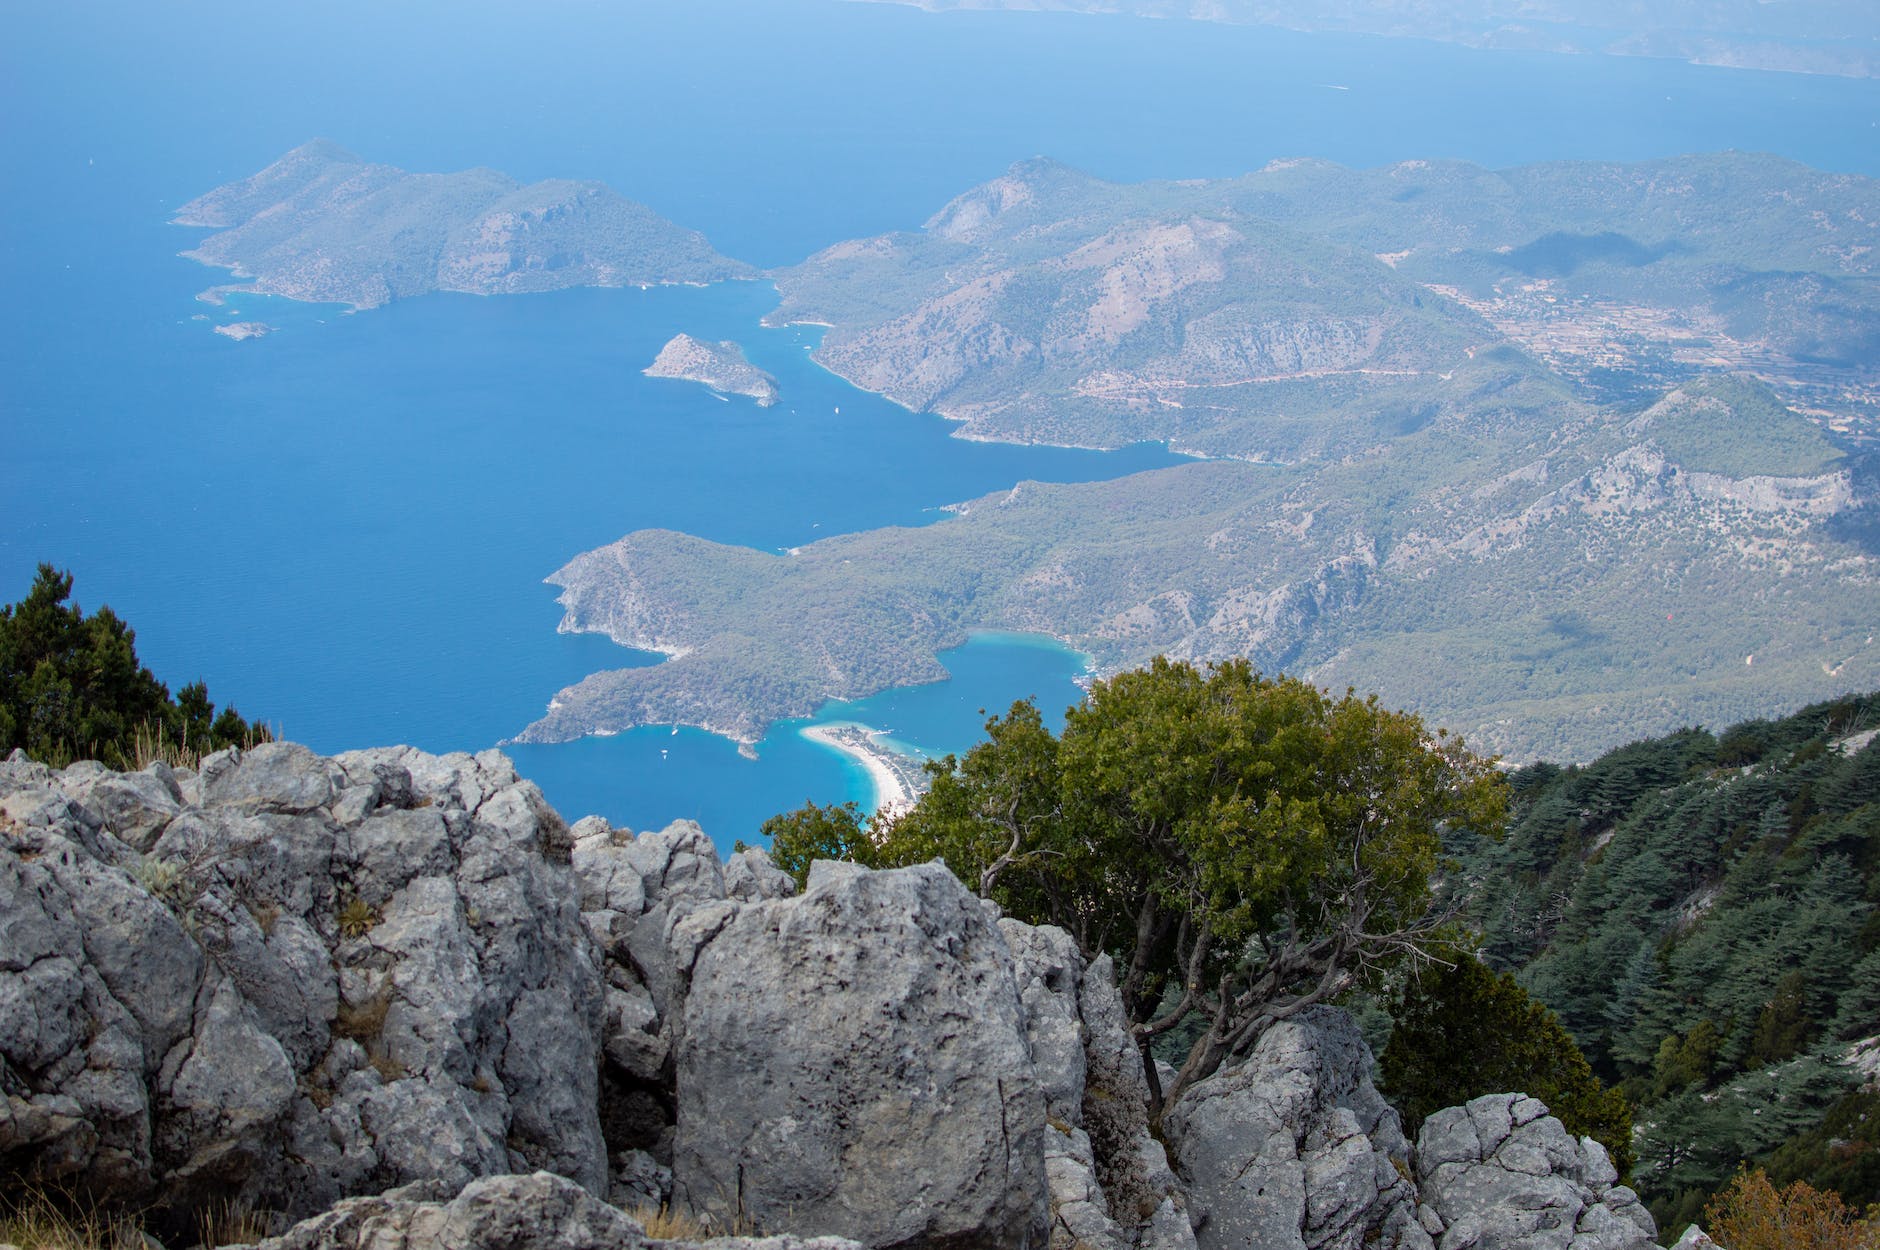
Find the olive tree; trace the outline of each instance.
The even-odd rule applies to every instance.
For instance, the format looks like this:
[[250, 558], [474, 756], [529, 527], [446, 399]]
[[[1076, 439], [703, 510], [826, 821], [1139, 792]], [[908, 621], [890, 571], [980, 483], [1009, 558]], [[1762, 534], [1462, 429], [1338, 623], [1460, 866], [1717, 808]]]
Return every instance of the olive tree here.
[[864, 837], [836, 839], [863, 861], [883, 866], [939, 858], [1015, 917], [1065, 927], [1089, 959], [1107, 953], [1115, 960], [1123, 1003], [1145, 1054], [1157, 1038], [1179, 1029], [1195, 1036], [1174, 1084], [1165, 1092], [1146, 1063], [1157, 1108], [1250, 1047], [1271, 1024], [1350, 989], [1395, 960], [1424, 957], [1445, 917], [1432, 910], [1431, 889], [1444, 835], [1498, 834], [1505, 815], [1505, 786], [1492, 761], [1472, 754], [1459, 739], [1349, 692], [1336, 699], [1301, 679], [1264, 677], [1241, 660], [1205, 668], [1159, 658], [1148, 667], [1097, 682], [1054, 737], [1029, 702], [988, 723], [988, 739], [965, 754], [930, 763], [931, 788], [912, 809]]

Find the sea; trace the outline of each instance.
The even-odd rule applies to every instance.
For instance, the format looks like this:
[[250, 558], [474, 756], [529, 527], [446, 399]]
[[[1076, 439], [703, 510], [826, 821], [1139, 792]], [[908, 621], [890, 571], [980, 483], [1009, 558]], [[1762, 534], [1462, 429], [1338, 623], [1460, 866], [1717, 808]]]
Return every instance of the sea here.
[[[174, 687], [201, 677], [214, 696], [324, 752], [405, 741], [433, 751], [486, 749], [520, 730], [564, 686], [597, 669], [659, 662], [598, 637], [563, 635], [549, 575], [575, 554], [649, 526], [772, 551], [867, 527], [935, 523], [946, 505], [1033, 480], [1099, 480], [1178, 462], [1159, 445], [1101, 452], [963, 442], [948, 423], [858, 391], [810, 362], [817, 327], [761, 328], [776, 295], [766, 282], [485, 298], [435, 294], [364, 313], [248, 296], [217, 310], [194, 298], [225, 275], [177, 257], [204, 233], [166, 224], [178, 205], [317, 136], [412, 171], [491, 166], [520, 178], [599, 178], [759, 266], [784, 266], [842, 239], [916, 227], [951, 197], [1022, 159], [1047, 154], [1112, 180], [1230, 176], [1294, 155], [1362, 165], [1451, 156], [1494, 166], [1557, 158], [1632, 159], [1724, 148], [1775, 151], [1827, 170], [1880, 174], [1880, 82], [1693, 67], [1659, 60], [1480, 51], [1421, 41], [1056, 13], [946, 13], [833, 0], [336, 0], [318, 5], [88, 3], [0, 9], [0, 602], [19, 598], [42, 560], [72, 571], [83, 607], [107, 604], [135, 625], [140, 656]], [[722, 737], [663, 726], [560, 745], [507, 748], [562, 812], [641, 829], [694, 818], [727, 847], [801, 802], [873, 801], [864, 771], [780, 724], [747, 759]], [[1054, 724], [1080, 693], [1086, 658], [1044, 639], [985, 634], [942, 656], [949, 680], [819, 709], [811, 723], [863, 722], [915, 755], [964, 751], [1014, 698], [1034, 697]], [[676, 332], [738, 341], [782, 388], [774, 409], [639, 372]], [[276, 326], [268, 337], [235, 343], [212, 327], [246, 319]]]

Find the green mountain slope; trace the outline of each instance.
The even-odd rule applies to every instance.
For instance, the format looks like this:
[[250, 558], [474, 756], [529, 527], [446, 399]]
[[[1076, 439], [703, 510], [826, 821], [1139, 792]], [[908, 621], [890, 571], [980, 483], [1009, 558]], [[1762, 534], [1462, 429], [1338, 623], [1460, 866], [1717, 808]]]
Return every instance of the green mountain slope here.
[[1779, 1179], [1802, 1178], [1839, 1189], [1856, 1206], [1880, 1200], [1875, 1094], [1858, 1091], [1880, 1068], [1880, 745], [1880, 694], [1812, 705], [1780, 721], [1750, 721], [1715, 734], [1696, 728], [1618, 748], [1581, 769], [1539, 765], [1515, 773], [1516, 813], [1505, 842], [1457, 847], [1471, 917], [1483, 929], [1490, 961], [1515, 970], [1533, 994], [1556, 1012], [1602, 1075], [1619, 1080], [1639, 1110], [1639, 1183], [1665, 1227], [1690, 1218], [1743, 1158], [1766, 1158]]
[[[1443, 420], [1375, 455], [1329, 466], [1281, 468], [1209, 461], [1086, 486], [1033, 484], [970, 503], [936, 525], [842, 536], [778, 556], [652, 530], [578, 557], [550, 580], [563, 588], [564, 626], [676, 656], [662, 665], [597, 674], [563, 691], [523, 740], [555, 740], [647, 723], [697, 723], [752, 742], [773, 719], [807, 714], [823, 701], [942, 676], [933, 655], [978, 627], [1038, 631], [1070, 640], [1111, 671], [1160, 653], [1197, 658], [1249, 655], [1260, 667], [1368, 689], [1517, 757], [1588, 758], [1626, 732], [1658, 731], [1698, 717], [1721, 721], [1782, 701], [1880, 681], [1880, 649], [1872, 640], [1875, 558], [1837, 531], [1869, 488], [1838, 458], [1816, 477], [1739, 477], [1686, 469], [1654, 441], [1654, 421], [1587, 414], [1563, 431], [1548, 428], [1549, 404], [1514, 405], [1479, 421]], [[1708, 426], [1673, 417], [1733, 392], [1676, 393], [1655, 410], [1695, 461], [1720, 464], [1731, 448], [1732, 412]]]
[[1318, 460], [1360, 452], [1469, 405], [1467, 364], [1500, 343], [1519, 347], [1525, 371], [1556, 373], [1589, 402], [1646, 401], [1681, 381], [1722, 371], [1746, 371], [1844, 432], [1880, 430], [1880, 282], [1880, 188], [1870, 179], [1820, 173], [1777, 157], [1727, 153], [1632, 164], [1561, 162], [1493, 172], [1459, 162], [1415, 161], [1358, 171], [1319, 161], [1284, 161], [1237, 180], [1110, 185], [1044, 159], [1025, 162], [948, 204], [919, 231], [839, 244], [776, 276], [783, 303], [770, 319], [830, 324], [816, 359], [860, 386], [960, 421], [965, 437], [1107, 446], [1150, 438], [1209, 455], [1265, 460]]

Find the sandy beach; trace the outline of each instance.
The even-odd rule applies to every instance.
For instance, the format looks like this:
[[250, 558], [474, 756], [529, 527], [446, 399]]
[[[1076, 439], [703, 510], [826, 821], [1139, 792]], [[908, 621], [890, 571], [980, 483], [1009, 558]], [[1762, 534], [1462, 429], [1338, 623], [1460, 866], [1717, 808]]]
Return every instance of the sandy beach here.
[[874, 809], [892, 815], [904, 811], [913, 804], [914, 796], [888, 751], [873, 744], [870, 730], [858, 725], [808, 726], [800, 731], [804, 737], [849, 756], [865, 768], [874, 787]]

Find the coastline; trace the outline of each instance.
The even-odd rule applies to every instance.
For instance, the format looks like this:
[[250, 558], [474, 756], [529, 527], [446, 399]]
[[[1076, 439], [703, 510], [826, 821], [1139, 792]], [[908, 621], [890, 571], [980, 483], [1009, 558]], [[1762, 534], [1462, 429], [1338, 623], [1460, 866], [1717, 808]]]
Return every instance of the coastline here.
[[917, 796], [906, 774], [910, 761], [872, 742], [877, 732], [856, 724], [807, 725], [798, 732], [805, 738], [843, 754], [861, 765], [868, 774], [874, 789], [873, 810], [892, 816], [908, 810]]

